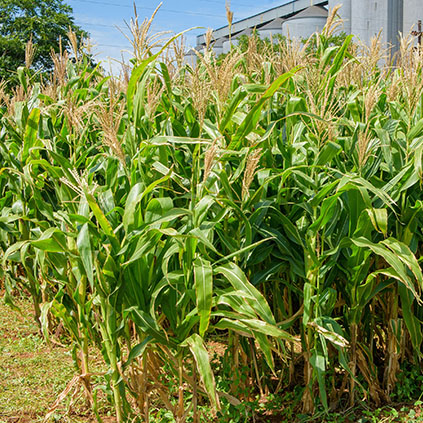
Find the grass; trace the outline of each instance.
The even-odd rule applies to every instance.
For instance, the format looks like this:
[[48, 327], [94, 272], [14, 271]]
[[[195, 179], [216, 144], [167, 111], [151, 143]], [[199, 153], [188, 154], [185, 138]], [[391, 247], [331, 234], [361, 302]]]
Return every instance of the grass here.
[[[33, 318], [33, 314], [30, 302], [24, 299], [16, 301], [20, 311], [19, 312], [2, 303], [0, 305], [0, 372], [3, 376], [0, 380], [0, 423], [34, 422], [41, 422], [58, 396], [64, 389], [75, 373], [72, 357], [70, 349], [54, 345], [48, 346], [40, 334], [36, 323]], [[83, 403], [79, 402], [71, 408], [68, 416], [65, 416], [71, 398], [68, 398], [52, 417], [52, 421], [79, 423], [95, 421], [91, 412], [86, 411]], [[113, 420], [105, 418], [104, 422]]]

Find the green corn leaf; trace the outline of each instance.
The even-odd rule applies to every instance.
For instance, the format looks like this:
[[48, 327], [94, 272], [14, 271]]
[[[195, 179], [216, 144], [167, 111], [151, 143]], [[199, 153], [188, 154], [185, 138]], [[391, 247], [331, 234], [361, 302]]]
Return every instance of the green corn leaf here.
[[322, 149], [317, 156], [315, 164], [318, 166], [320, 166], [328, 164], [336, 155], [340, 153], [341, 149], [341, 146], [331, 141], [328, 141]]
[[255, 303], [247, 300], [259, 316], [266, 322], [272, 325], [276, 324], [274, 317], [266, 300], [263, 296], [247, 279], [245, 275], [237, 265], [233, 263], [228, 263], [214, 269], [214, 273], [222, 273], [225, 277], [236, 290], [245, 292], [247, 296], [255, 299]]
[[94, 268], [92, 255], [90, 238], [89, 227], [88, 223], [85, 223], [81, 228], [77, 238], [77, 245], [86, 274], [91, 287], [92, 288], [94, 284], [94, 280], [93, 271]]
[[255, 331], [274, 338], [278, 338], [287, 340], [294, 341], [294, 337], [286, 331], [279, 329], [276, 325], [272, 325], [266, 322], [260, 320], [254, 319], [248, 319], [240, 318], [239, 321], [246, 326]]
[[232, 140], [228, 148], [234, 150], [238, 150], [242, 142], [255, 128], [260, 118], [262, 109], [267, 100], [272, 97], [279, 88], [297, 72], [299, 71], [300, 67], [297, 67], [284, 74], [279, 76], [270, 86], [248, 113], [239, 127]]
[[130, 190], [126, 201], [125, 210], [123, 217], [123, 224], [126, 232], [128, 232], [129, 225], [133, 224], [135, 220], [135, 216], [134, 215], [137, 204], [139, 203], [143, 185], [142, 183], [137, 183]]
[[21, 158], [22, 162], [26, 162], [27, 158], [29, 157], [29, 153], [30, 149], [42, 145], [39, 141], [37, 144], [38, 129], [39, 127], [40, 117], [41, 113], [39, 109], [34, 108], [28, 118], [27, 125], [25, 131], [23, 147], [22, 152], [22, 156]]
[[119, 242], [116, 236], [110, 223], [100, 208], [95, 199], [93, 195], [86, 190], [85, 191], [85, 196], [87, 201], [90, 208], [94, 214], [101, 228], [109, 239], [113, 248], [114, 248], [116, 252], [119, 251], [120, 247]]
[[266, 362], [273, 373], [274, 373], [274, 361], [272, 352], [272, 348], [271, 344], [269, 340], [265, 334], [259, 332], [255, 332], [254, 335], [258, 345], [261, 351], [263, 352]]
[[[228, 290], [228, 293], [219, 293], [216, 299], [216, 305], [225, 305], [231, 308], [238, 314], [238, 318], [242, 317], [245, 318], [257, 318], [253, 308], [249, 304], [246, 300], [248, 295], [244, 291]], [[254, 297], [249, 297], [250, 300], [254, 301]]]
[[326, 368], [326, 361], [324, 355], [315, 349], [312, 353], [310, 360], [311, 364], [317, 373], [317, 377], [319, 388], [320, 397], [325, 410], [328, 410], [328, 406], [326, 388], [325, 380]]
[[7, 261], [7, 260], [16, 261], [20, 261], [20, 254], [17, 254], [24, 246], [29, 244], [31, 242], [29, 241], [18, 241], [10, 246], [4, 253], [2, 260], [2, 265], [5, 266]]
[[367, 209], [367, 212], [373, 225], [376, 230], [380, 232], [385, 236], [387, 236], [388, 224], [388, 214], [386, 209], [376, 209], [372, 208], [374, 209]]
[[352, 239], [352, 243], [361, 248], [368, 248], [378, 255], [384, 258], [394, 270], [396, 278], [406, 285], [408, 289], [412, 292], [418, 302], [421, 302], [420, 296], [415, 289], [413, 280], [409, 276], [407, 273], [407, 269], [414, 269], [418, 276], [419, 283], [421, 279], [421, 270], [420, 272], [415, 269], [416, 263], [416, 259], [409, 249], [398, 241], [393, 242], [392, 239], [389, 244], [390, 246], [395, 245], [396, 251], [392, 251], [392, 250], [383, 245], [383, 240], [380, 244], [375, 244], [363, 237]]
[[212, 242], [208, 240], [207, 236], [203, 233], [205, 232], [199, 228], [195, 228], [189, 232], [189, 235], [191, 235], [195, 237], [198, 241], [202, 243], [208, 248], [220, 256], [222, 256], [215, 247]]
[[244, 253], [248, 252], [254, 249], [260, 245], [271, 240], [275, 238], [273, 237], [268, 237], [257, 242], [242, 248], [229, 254], [222, 258], [216, 261], [214, 264], [219, 264], [224, 261], [230, 260], [234, 257], [239, 256]]
[[217, 324], [213, 326], [215, 328], [213, 329], [224, 330], [231, 330], [245, 337], [251, 337], [252, 339], [253, 335], [251, 329], [249, 328], [245, 325], [236, 320], [234, 320], [226, 318], [222, 318]]
[[53, 304], [53, 301], [49, 302], [46, 302], [40, 305], [41, 312], [40, 319], [41, 329], [44, 337], [48, 344], [49, 342], [50, 337], [49, 322], [49, 313], [51, 308]]
[[306, 326], [311, 318], [312, 300], [313, 289], [310, 283], [306, 282], [304, 285], [303, 293], [304, 299], [303, 325]]
[[243, 88], [245, 87], [239, 87], [233, 95], [233, 96], [224, 116], [220, 123], [219, 128], [220, 132], [223, 133], [226, 129], [230, 122], [236, 110], [240, 104], [247, 95], [247, 93]]
[[321, 207], [320, 214], [319, 218], [311, 225], [310, 224], [309, 230], [315, 233], [319, 231], [323, 227], [331, 220], [335, 212], [337, 206], [338, 198], [342, 193], [338, 193], [330, 197], [324, 199]]
[[31, 245], [37, 248], [46, 252], [56, 252], [61, 253], [67, 251], [66, 240], [64, 235], [59, 229], [55, 228], [48, 228], [37, 240], [31, 241]]
[[60, 303], [56, 300], [53, 300], [52, 304], [50, 309], [53, 315], [54, 316], [63, 322], [66, 329], [70, 331], [76, 341], [81, 345], [80, 332], [78, 328], [77, 322], [76, 322], [74, 317], [70, 314], [68, 309], [64, 305]]
[[133, 262], [139, 259], [144, 255], [156, 248], [157, 244], [162, 237], [163, 231], [156, 230], [152, 230], [147, 232], [140, 236], [135, 247], [135, 249], [128, 260], [122, 266], [127, 266]]
[[195, 360], [197, 367], [198, 372], [208, 395], [211, 402], [214, 408], [218, 410], [220, 407], [219, 399], [217, 395], [214, 376], [211, 367], [208, 353], [202, 338], [198, 334], [193, 334], [180, 345], [183, 346], [188, 346]]
[[198, 257], [194, 262], [194, 278], [198, 313], [200, 317], [200, 325], [199, 332], [201, 337], [203, 337], [209, 325], [212, 304], [213, 284], [213, 275], [212, 268], [209, 262]]
[[146, 189], [142, 190], [142, 184], [138, 183], [133, 186], [130, 191], [126, 202], [125, 209], [123, 217], [123, 224], [126, 232], [135, 221], [135, 211], [138, 204], [159, 185], [169, 179], [169, 174], [163, 177], [156, 180], [147, 187]]
[[392, 237], [380, 242], [386, 246], [395, 253], [402, 262], [406, 266], [411, 270], [418, 283], [420, 289], [423, 289], [423, 277], [421, 269], [419, 264], [416, 258], [408, 246]]
[[320, 60], [321, 60], [321, 65], [323, 68], [327, 66], [328, 66], [331, 60], [339, 49], [339, 46], [331, 46], [325, 50]]
[[165, 332], [161, 330], [154, 319], [150, 315], [139, 309], [135, 307], [132, 307], [126, 311], [130, 312], [129, 313], [136, 326], [140, 328], [145, 334], [150, 335], [153, 340], [165, 346], [175, 346], [175, 344], [172, 340], [167, 338]]
[[135, 359], [143, 354], [151, 342], [152, 341], [152, 337], [151, 336], [147, 336], [143, 341], [132, 348], [128, 355], [128, 357], [126, 361], [123, 366], [123, 369], [126, 369], [133, 361]]
[[411, 141], [420, 136], [423, 135], [423, 119], [420, 119], [411, 129], [408, 133], [407, 136], [407, 140], [410, 141]]
[[406, 288], [407, 287], [399, 283], [398, 290], [399, 294], [400, 294], [403, 317], [409, 333], [415, 351], [421, 358], [422, 354], [421, 351], [421, 347], [423, 339], [422, 328], [422, 323], [416, 316], [413, 311], [413, 306], [414, 298], [410, 290]]
[[345, 40], [343, 44], [336, 55], [334, 59], [331, 67], [327, 75], [334, 76], [341, 68], [344, 60], [347, 53], [348, 48], [353, 38], [353, 35], [348, 35]]
[[152, 146], [163, 146], [175, 144], [188, 145], [210, 145], [211, 143], [210, 139], [200, 138], [181, 137], [171, 136], [156, 136], [148, 141], [148, 144]]
[[326, 339], [332, 343], [332, 344], [342, 348], [346, 348], [349, 344], [347, 340], [341, 335], [333, 331], [327, 329], [323, 327], [316, 323], [316, 321], [315, 321], [307, 323], [311, 327], [312, 327], [321, 335]]

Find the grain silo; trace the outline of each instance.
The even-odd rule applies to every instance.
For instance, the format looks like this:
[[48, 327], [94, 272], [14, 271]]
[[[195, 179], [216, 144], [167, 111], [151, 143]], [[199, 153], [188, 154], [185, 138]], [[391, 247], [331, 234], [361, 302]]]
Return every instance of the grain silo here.
[[253, 29], [251, 28], [247, 28], [242, 31], [231, 36], [231, 37], [230, 41], [229, 38], [225, 41], [223, 43], [223, 53], [225, 54], [229, 52], [231, 48], [232, 45], [236, 46], [239, 42], [239, 38], [244, 35], [250, 37], [253, 33]]
[[226, 41], [228, 41], [229, 37], [223, 37], [212, 43], [212, 48], [214, 52], [216, 55], [217, 56], [225, 52], [223, 46]]
[[264, 25], [258, 29], [258, 34], [260, 38], [265, 39], [267, 39], [265, 38], [277, 40], [277, 35], [282, 35], [282, 26], [285, 20], [281, 18], [277, 18]]
[[314, 32], [321, 32], [325, 25], [327, 20], [328, 12], [324, 7], [318, 6], [311, 6], [298, 13], [284, 22], [282, 26], [282, 31], [283, 35], [292, 39], [297, 38], [308, 39]]
[[198, 59], [195, 49], [189, 49], [184, 56], [184, 62], [189, 65], [194, 66], [197, 62]]
[[[383, 50], [391, 49], [393, 54], [399, 45], [398, 37], [400, 33], [408, 36], [411, 30], [418, 31], [418, 21], [423, 19], [423, 0], [292, 0], [280, 5], [234, 22], [231, 27], [227, 25], [213, 31], [213, 36], [218, 40], [224, 37], [228, 37], [232, 32], [232, 44], [238, 44], [237, 37], [242, 34], [250, 35], [255, 27], [261, 38], [266, 38], [279, 30], [278, 26], [282, 21], [282, 34], [294, 38], [309, 38], [314, 32], [322, 30], [327, 20], [328, 8], [332, 9], [338, 4], [343, 5], [338, 11], [338, 15], [344, 22], [343, 27], [338, 30], [349, 34], [353, 34], [356, 42], [360, 40], [365, 44], [370, 45], [373, 37], [380, 35], [379, 39]], [[197, 45], [205, 45], [206, 34], [199, 34], [197, 38]], [[231, 42], [228, 40], [223, 42], [222, 50], [225, 54], [230, 50]], [[417, 43], [418, 33], [413, 35], [413, 43]]]
[[352, 0], [329, 0], [328, 6], [331, 11], [336, 5], [340, 4], [341, 6], [337, 13], [338, 17], [343, 20], [343, 25], [341, 30], [347, 34], [351, 34], [352, 11]]

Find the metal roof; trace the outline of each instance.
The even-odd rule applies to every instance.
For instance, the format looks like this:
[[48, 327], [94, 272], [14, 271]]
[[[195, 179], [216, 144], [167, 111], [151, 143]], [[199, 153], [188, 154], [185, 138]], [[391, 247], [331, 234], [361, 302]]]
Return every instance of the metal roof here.
[[228, 40], [229, 40], [229, 37], [227, 36], [225, 37], [223, 37], [214, 42], [211, 43], [213, 47], [223, 47], [223, 43]]
[[261, 30], [268, 30], [281, 29], [283, 22], [285, 22], [285, 19], [281, 18], [277, 18], [259, 28]]
[[319, 6], [311, 6], [306, 9], [296, 14], [287, 20], [291, 20], [303, 18], [320, 18], [322, 17], [327, 18], [328, 16], [328, 10], [323, 7]]
[[253, 28], [247, 28], [242, 31], [234, 35], [234, 37], [238, 37], [237, 38], [244, 35], [250, 36], [253, 32]]

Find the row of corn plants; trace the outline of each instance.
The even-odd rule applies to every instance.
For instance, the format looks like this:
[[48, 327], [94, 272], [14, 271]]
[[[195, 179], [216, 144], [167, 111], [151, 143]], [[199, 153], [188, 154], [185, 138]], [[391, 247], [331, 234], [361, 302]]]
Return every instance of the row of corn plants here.
[[[236, 49], [218, 61], [209, 49], [194, 66], [150, 52], [135, 61], [130, 76], [119, 79], [104, 76], [100, 68], [91, 69], [82, 56], [71, 62], [65, 54], [56, 57], [54, 79], [48, 84], [33, 83], [30, 69], [18, 69], [20, 85], [13, 94], [0, 94], [0, 274], [7, 302], [12, 305], [16, 290], [31, 294], [35, 317], [47, 341], [58, 324], [65, 328], [79, 374], [79, 382], [100, 421], [96, 403], [100, 377], [119, 423], [137, 419], [148, 422], [158, 404], [171, 412], [176, 423], [208, 421], [255, 395], [262, 396], [301, 386], [303, 412], [355, 405], [364, 398], [378, 405], [389, 401], [403, 363], [411, 362], [420, 367], [422, 352], [422, 252], [423, 55], [404, 39], [394, 66], [380, 67], [381, 53], [377, 41], [367, 50], [352, 44], [349, 36], [341, 46], [331, 44], [332, 25], [313, 37], [311, 46], [282, 41], [279, 46], [261, 45], [252, 37], [244, 54]], [[220, 374], [210, 356], [217, 341], [224, 348], [228, 371]], [[89, 350], [98, 349], [108, 370], [99, 376], [93, 373]], [[208, 402], [213, 413], [202, 416], [198, 405]]]

